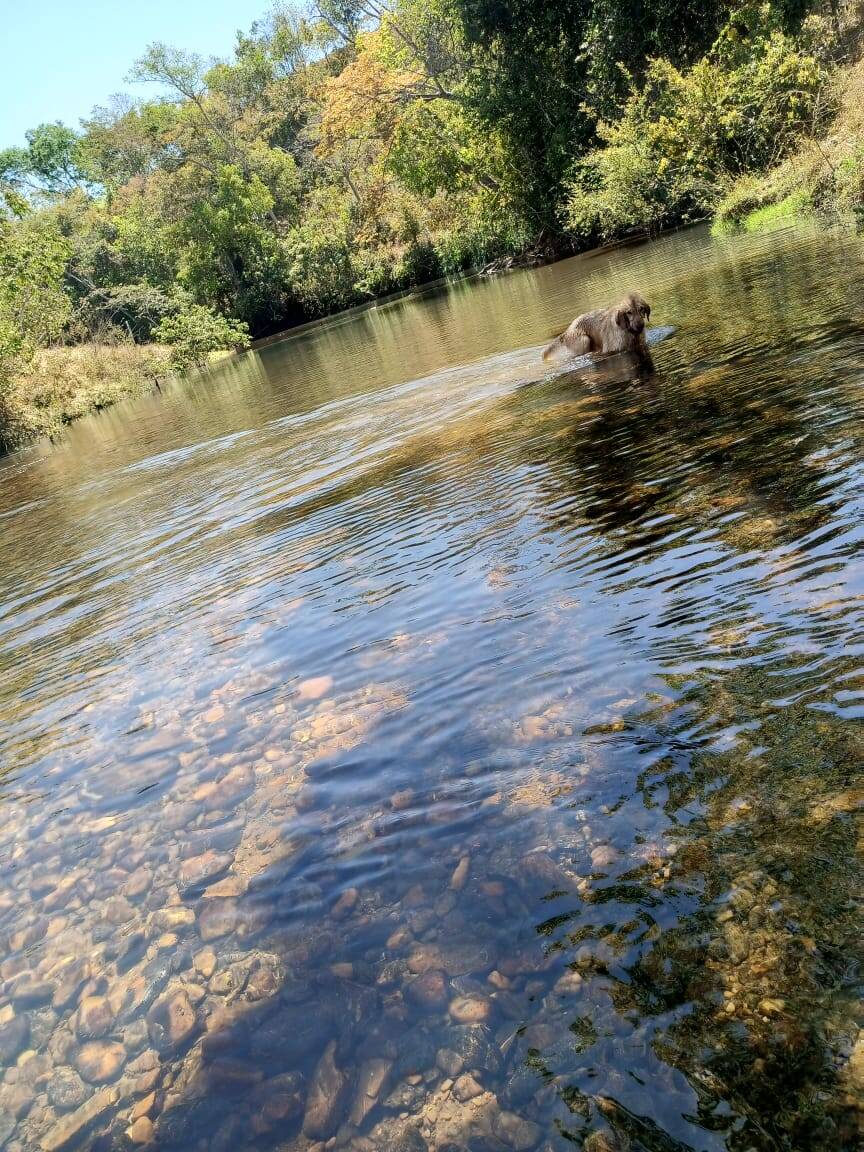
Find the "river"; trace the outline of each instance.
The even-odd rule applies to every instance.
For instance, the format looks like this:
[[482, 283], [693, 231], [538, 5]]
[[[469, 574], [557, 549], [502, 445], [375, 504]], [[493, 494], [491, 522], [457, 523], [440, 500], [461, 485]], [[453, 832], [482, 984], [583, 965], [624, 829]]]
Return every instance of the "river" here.
[[[864, 1119], [864, 1011], [861, 1004], [864, 537], [864, 240], [851, 233], [802, 228], [716, 240], [703, 229], [493, 279], [464, 281], [306, 330], [74, 425], [58, 446], [40, 445], [0, 461], [0, 1140], [9, 1150], [112, 1149], [439, 1152], [749, 1152], [857, 1149]], [[539, 361], [541, 347], [577, 313], [633, 287], [652, 303], [652, 365]]]

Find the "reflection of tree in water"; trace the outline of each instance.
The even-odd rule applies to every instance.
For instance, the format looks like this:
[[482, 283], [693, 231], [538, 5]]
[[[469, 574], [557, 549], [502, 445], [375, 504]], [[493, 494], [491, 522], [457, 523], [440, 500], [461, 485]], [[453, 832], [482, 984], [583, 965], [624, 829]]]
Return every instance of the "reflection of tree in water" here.
[[743, 668], [716, 681], [701, 677], [683, 690], [684, 715], [661, 726], [652, 738], [674, 745], [677, 731], [692, 730], [694, 715], [718, 727], [763, 713], [761, 727], [726, 752], [696, 751], [683, 763], [664, 756], [644, 775], [640, 786], [647, 803], [660, 802], [674, 824], [684, 819], [674, 866], [662, 886], [667, 901], [678, 891], [698, 895], [698, 905], [630, 968], [627, 981], [615, 985], [616, 1009], [656, 1015], [687, 1003], [693, 1009], [662, 1036], [656, 1050], [700, 1088], [701, 1111], [728, 1121], [728, 1108], [744, 1118], [729, 1147], [852, 1148], [855, 1144], [854, 1086], [837, 1075], [856, 1039], [852, 1002], [859, 945], [854, 902], [864, 876], [856, 856], [855, 829], [850, 813], [862, 800], [853, 783], [864, 752], [859, 732], [836, 716], [795, 705], [766, 713], [766, 702], [785, 687], [769, 671]]
[[[527, 1060], [555, 1083], [575, 1116], [574, 1138], [599, 1116], [638, 1148], [853, 1148], [859, 1139], [861, 1076], [855, 996], [860, 960], [856, 903], [863, 879], [853, 816], [863, 800], [855, 779], [864, 755], [860, 731], [833, 708], [835, 690], [855, 687], [857, 632], [852, 600], [836, 589], [833, 610], [824, 592], [793, 590], [801, 609], [759, 603], [759, 593], [783, 582], [784, 568], [764, 553], [773, 548], [813, 574], [846, 572], [851, 546], [838, 542], [856, 522], [846, 484], [849, 446], [859, 438], [860, 400], [847, 383], [861, 365], [851, 329], [839, 320], [842, 289], [820, 299], [816, 314], [800, 284], [774, 300], [736, 274], [716, 290], [725, 310], [737, 295], [741, 348], [735, 348], [735, 325], [712, 323], [712, 301], [697, 277], [686, 282], [672, 309], [690, 317], [699, 301], [701, 326], [655, 349], [656, 374], [639, 376], [613, 361], [561, 377], [526, 404], [524, 454], [532, 463], [552, 527], [577, 541], [589, 563], [593, 548], [621, 581], [601, 588], [670, 586], [656, 618], [644, 626], [655, 666], [689, 666], [693, 673], [669, 680], [676, 698], [609, 729], [607, 755], [651, 760], [638, 785], [646, 808], [663, 809], [679, 849], [672, 862], [647, 860], [595, 888], [569, 922], [564, 947], [576, 972], [595, 974], [577, 987], [572, 1049], [567, 1060], [540, 1046]], [[675, 1069], [698, 1095], [691, 1112], [704, 1132], [704, 1145], [675, 1141], [673, 1125], [657, 1124], [657, 1092], [675, 1095]], [[628, 1033], [633, 1075], [645, 1088], [607, 1074], [602, 1039]], [[758, 555], [724, 584], [718, 569], [727, 550]], [[682, 562], [676, 579], [676, 551], [699, 538], [701, 573]]]
[[[585, 526], [610, 536], [605, 546], [610, 553], [649, 544], [655, 555], [678, 544], [673, 528], [693, 533], [712, 527], [722, 542], [740, 551], [795, 541], [831, 519], [832, 506], [823, 500], [832, 474], [831, 459], [821, 460], [815, 453], [830, 451], [842, 436], [838, 423], [852, 418], [852, 405], [840, 394], [819, 420], [806, 385], [793, 388], [792, 373], [760, 388], [758, 398], [748, 394], [747, 376], [713, 374], [704, 389], [661, 371], [647, 378], [615, 377], [610, 366], [604, 379], [588, 376], [590, 392], [573, 424], [568, 427], [566, 408], [547, 438], [533, 437], [526, 452], [549, 466], [540, 483], [553, 510], [548, 513], [556, 527]], [[561, 393], [567, 388], [585, 389], [586, 374], [578, 372], [557, 382]], [[657, 517], [675, 517], [675, 524], [653, 522]]]

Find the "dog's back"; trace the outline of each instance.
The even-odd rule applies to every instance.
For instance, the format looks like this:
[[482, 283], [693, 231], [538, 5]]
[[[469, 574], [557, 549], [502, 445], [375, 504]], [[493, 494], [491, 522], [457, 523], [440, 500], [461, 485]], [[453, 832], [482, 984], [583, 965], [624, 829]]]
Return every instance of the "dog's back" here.
[[582, 355], [590, 353], [609, 354], [628, 351], [640, 354], [646, 354], [644, 324], [650, 314], [650, 307], [638, 292], [630, 292], [618, 305], [581, 314], [574, 319], [565, 331], [545, 348], [543, 354], [543, 361], [564, 348], [572, 355]]

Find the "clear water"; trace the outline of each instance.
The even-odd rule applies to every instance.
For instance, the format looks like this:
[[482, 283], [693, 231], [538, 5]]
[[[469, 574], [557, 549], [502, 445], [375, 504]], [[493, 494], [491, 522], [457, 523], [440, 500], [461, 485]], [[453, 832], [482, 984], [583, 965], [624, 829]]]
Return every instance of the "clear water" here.
[[[63, 441], [0, 461], [0, 1068], [0, 1146], [21, 1150], [153, 1144], [162, 1149], [543, 1150], [851, 1149], [860, 1145], [864, 1078], [860, 964], [862, 697], [864, 338], [862, 240], [851, 234], [796, 230], [717, 241], [699, 229], [650, 244], [431, 293], [310, 330], [75, 426]], [[629, 362], [542, 365], [538, 350], [578, 312], [633, 286], [653, 304], [653, 369], [637, 373]]]

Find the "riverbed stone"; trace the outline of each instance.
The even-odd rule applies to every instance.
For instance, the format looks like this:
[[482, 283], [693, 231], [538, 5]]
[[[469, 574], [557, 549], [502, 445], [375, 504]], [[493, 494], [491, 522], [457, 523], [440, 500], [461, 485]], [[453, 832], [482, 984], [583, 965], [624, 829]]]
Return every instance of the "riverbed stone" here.
[[193, 963], [195, 968], [205, 980], [209, 980], [216, 968], [217, 962], [216, 953], [212, 947], [206, 947], [195, 954]]
[[60, 1112], [67, 1112], [81, 1106], [89, 1096], [91, 1091], [84, 1082], [79, 1074], [72, 1068], [67, 1065], [56, 1069], [47, 1087], [47, 1093], [50, 1104]]
[[233, 860], [233, 855], [226, 852], [219, 852], [209, 848], [206, 851], [183, 861], [180, 867], [179, 880], [179, 886], [182, 893], [196, 888], [203, 887], [212, 882], [229, 868]]
[[0, 1086], [0, 1112], [6, 1113], [18, 1120], [29, 1112], [37, 1094], [31, 1084], [21, 1080], [13, 1084], [6, 1083]]
[[481, 1095], [484, 1090], [474, 1077], [469, 1073], [465, 1073], [458, 1078], [453, 1085], [452, 1092], [456, 1099], [462, 1103], [465, 1103]]
[[358, 1128], [362, 1127], [368, 1115], [376, 1105], [381, 1094], [385, 1090], [392, 1066], [392, 1060], [380, 1058], [372, 1058], [363, 1062], [358, 1072], [356, 1092], [350, 1113], [350, 1123]]
[[133, 1122], [144, 1116], [149, 1116], [153, 1111], [156, 1100], [156, 1093], [151, 1091], [136, 1103], [132, 1111], [130, 1118]]
[[415, 1027], [405, 1032], [400, 1038], [395, 1055], [395, 1074], [406, 1077], [416, 1074], [421, 1074], [432, 1068], [435, 1062], [436, 1046], [431, 1036], [423, 1028]]
[[107, 996], [84, 996], [79, 1006], [76, 1023], [76, 1033], [81, 1040], [93, 1040], [103, 1037], [111, 1030], [115, 1020], [115, 1013]]
[[455, 1025], [446, 1029], [446, 1047], [460, 1055], [466, 1068], [484, 1071], [494, 1075], [500, 1071], [502, 1064], [502, 1057], [489, 1028], [482, 1024]]
[[488, 998], [478, 995], [466, 995], [454, 998], [449, 1004], [449, 1014], [457, 1023], [466, 1024], [475, 1024], [484, 1023], [490, 1018], [492, 1006]]
[[459, 892], [464, 888], [468, 877], [470, 866], [470, 856], [465, 855], [461, 858], [450, 879], [450, 888], [454, 891]]
[[451, 977], [474, 974], [475, 975], [484, 974], [496, 966], [496, 955], [492, 944], [472, 936], [458, 939], [444, 939], [439, 942], [438, 947], [441, 968]]
[[191, 927], [195, 923], [196, 917], [193, 909], [183, 905], [161, 908], [152, 915], [151, 927], [154, 934], [165, 933], [175, 934]]
[[414, 1113], [419, 1110], [426, 1095], [426, 1089], [422, 1082], [422, 1078], [418, 1077], [411, 1077], [411, 1083], [407, 1078], [396, 1085], [385, 1098], [384, 1106], [392, 1111]]
[[176, 1049], [185, 1044], [198, 1029], [197, 1015], [184, 990], [178, 990], [158, 1001], [149, 1012], [147, 1020], [150, 1038], [157, 1051], [168, 1051]]
[[206, 901], [200, 915], [198, 927], [202, 941], [206, 942], [220, 938], [231, 933], [236, 930], [239, 920], [239, 911], [237, 901], [232, 899]]
[[538, 1144], [542, 1135], [542, 1129], [536, 1124], [512, 1112], [502, 1111], [494, 1118], [493, 1127], [494, 1134], [516, 1152], [528, 1152]]
[[30, 1026], [29, 1017], [25, 1014], [20, 1014], [0, 1025], [0, 1066], [11, 1066], [19, 1054], [25, 1047], [29, 1040], [30, 1034]]
[[445, 973], [439, 969], [428, 969], [404, 986], [404, 995], [408, 1001], [423, 1012], [434, 1013], [441, 1012], [446, 1009], [448, 1001], [448, 982]]
[[10, 992], [10, 998], [18, 1010], [33, 1008], [50, 1003], [54, 994], [54, 986], [52, 982], [40, 979], [32, 973], [25, 973], [22, 977], [16, 980]]
[[335, 1062], [336, 1040], [331, 1040], [318, 1063], [311, 1081], [302, 1127], [304, 1135], [310, 1139], [326, 1139], [334, 1133], [339, 1126], [346, 1101], [346, 1090], [349, 1085], [349, 1080], [343, 1071], [337, 1067]]
[[333, 678], [329, 675], [321, 675], [304, 680], [297, 687], [298, 698], [303, 701], [315, 701], [325, 696], [331, 689], [333, 685]]
[[41, 1152], [64, 1152], [79, 1142], [87, 1130], [109, 1109], [118, 1101], [120, 1093], [117, 1087], [102, 1089], [75, 1111], [63, 1117], [47, 1132], [40, 1142]]
[[114, 1041], [96, 1040], [85, 1043], [78, 1051], [75, 1061], [77, 1069], [83, 1079], [92, 1084], [104, 1084], [116, 1078], [125, 1062], [127, 1054], [123, 1045]]
[[619, 855], [616, 849], [610, 845], [606, 844], [602, 844], [594, 847], [590, 853], [592, 866], [594, 870], [601, 870], [609, 867], [617, 861]]
[[461, 1073], [465, 1066], [464, 1058], [458, 1053], [448, 1048], [440, 1048], [436, 1055], [436, 1066], [450, 1078], [456, 1078]]
[[343, 919], [349, 915], [356, 905], [359, 899], [359, 891], [355, 888], [349, 888], [344, 891], [336, 902], [331, 910], [331, 915], [334, 919], [339, 920]]
[[145, 1145], [150, 1143], [154, 1137], [154, 1126], [151, 1120], [145, 1116], [141, 1116], [130, 1125], [126, 1132], [127, 1137], [133, 1145]]

